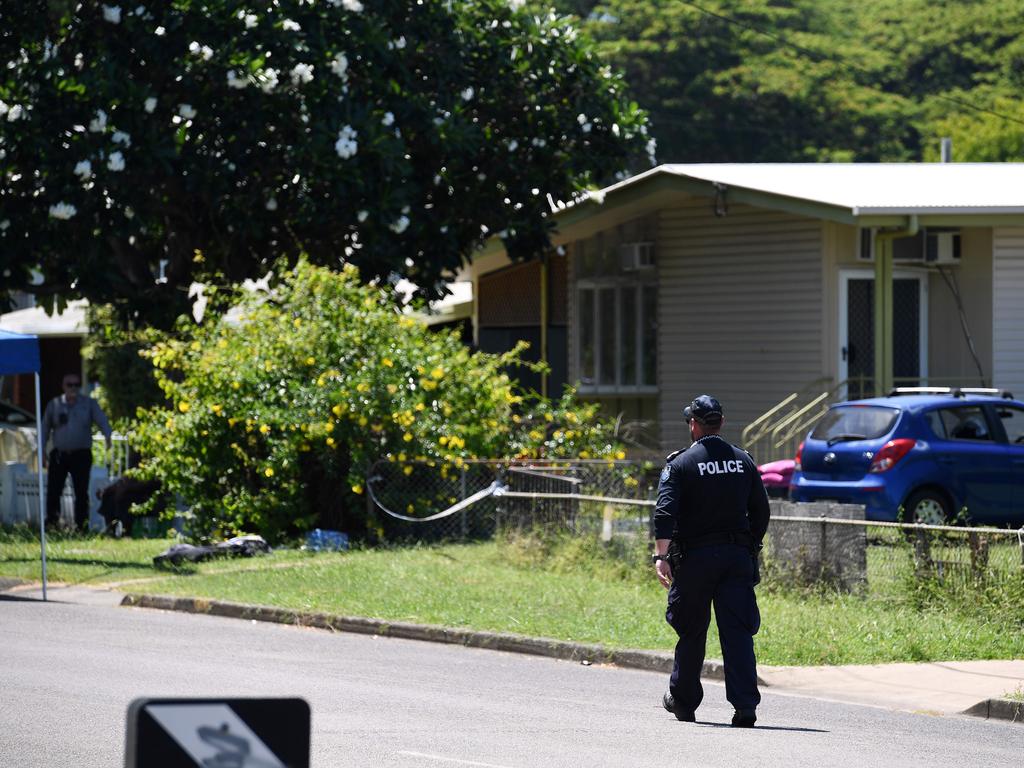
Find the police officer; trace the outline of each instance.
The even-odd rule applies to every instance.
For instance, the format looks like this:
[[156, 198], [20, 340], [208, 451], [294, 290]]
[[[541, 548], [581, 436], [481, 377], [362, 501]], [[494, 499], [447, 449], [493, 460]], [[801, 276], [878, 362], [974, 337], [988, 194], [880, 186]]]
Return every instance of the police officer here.
[[704, 693], [700, 681], [712, 603], [715, 610], [725, 669], [726, 697], [735, 709], [732, 726], [753, 728], [759, 698], [753, 640], [761, 622], [754, 592], [757, 575], [756, 557], [769, 522], [769, 502], [759, 473], [750, 455], [725, 441], [720, 435], [724, 415], [719, 401], [708, 395], [700, 395], [684, 411], [693, 443], [688, 449], [670, 454], [661, 476], [654, 520], [656, 551], [653, 557], [659, 581], [669, 590], [666, 619], [678, 635], [673, 669], [663, 705], [681, 721], [693, 722]]

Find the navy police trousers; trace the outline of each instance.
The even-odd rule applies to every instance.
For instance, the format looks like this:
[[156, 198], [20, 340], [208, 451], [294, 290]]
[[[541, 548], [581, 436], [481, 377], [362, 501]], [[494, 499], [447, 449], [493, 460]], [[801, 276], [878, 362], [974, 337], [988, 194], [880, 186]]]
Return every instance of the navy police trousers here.
[[696, 710], [704, 697], [700, 677], [705, 656], [706, 638], [713, 603], [718, 628], [725, 670], [726, 697], [735, 709], [754, 709], [761, 702], [756, 682], [756, 664], [752, 640], [760, 625], [760, 617], [754, 592], [754, 565], [748, 548], [734, 544], [702, 546], [685, 552], [673, 577], [669, 592], [666, 619], [679, 636], [670, 681], [670, 692], [681, 709]]

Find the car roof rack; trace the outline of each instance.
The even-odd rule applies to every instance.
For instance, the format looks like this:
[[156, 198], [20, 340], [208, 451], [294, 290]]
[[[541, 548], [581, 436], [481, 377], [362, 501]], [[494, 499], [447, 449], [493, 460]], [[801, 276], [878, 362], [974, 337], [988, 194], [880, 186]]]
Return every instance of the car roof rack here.
[[924, 386], [922, 387], [898, 387], [893, 389], [888, 393], [889, 397], [904, 395], [934, 395], [947, 394], [954, 397], [964, 397], [968, 395], [979, 395], [997, 397], [1005, 399], [1015, 399], [1011, 391], [994, 388], [970, 387], [940, 387]]

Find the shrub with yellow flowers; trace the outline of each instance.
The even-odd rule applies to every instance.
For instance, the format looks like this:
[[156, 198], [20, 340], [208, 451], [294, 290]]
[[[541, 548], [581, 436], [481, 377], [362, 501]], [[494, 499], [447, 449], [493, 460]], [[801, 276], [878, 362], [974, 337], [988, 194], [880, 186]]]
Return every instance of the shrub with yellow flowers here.
[[578, 402], [571, 390], [554, 402], [520, 390], [507, 371], [529, 364], [521, 360], [522, 346], [500, 356], [470, 351], [453, 332], [432, 330], [400, 312], [390, 288], [363, 285], [353, 266], [335, 272], [301, 262], [267, 291], [239, 291], [230, 306], [208, 313], [202, 324], [182, 323], [176, 332], [141, 353], [151, 362], [167, 404], [139, 411], [133, 425], [133, 440], [145, 458], [138, 473], [159, 479], [190, 508], [190, 530], [197, 540], [253, 531], [275, 541], [317, 526], [344, 530], [356, 538], [375, 538], [382, 530], [365, 497], [366, 470], [378, 459], [401, 456], [442, 463], [498, 457], [618, 458], [622, 455], [610, 424], [599, 417], [596, 405]]

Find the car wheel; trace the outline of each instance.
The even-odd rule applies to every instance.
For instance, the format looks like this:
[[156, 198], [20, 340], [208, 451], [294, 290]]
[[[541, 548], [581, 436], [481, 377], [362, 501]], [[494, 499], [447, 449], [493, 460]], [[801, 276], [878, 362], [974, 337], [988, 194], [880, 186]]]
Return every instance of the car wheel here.
[[931, 525], [946, 525], [951, 518], [951, 506], [945, 495], [938, 491], [929, 489], [914, 492], [906, 501], [904, 508], [907, 521], [913, 523], [921, 523]]

